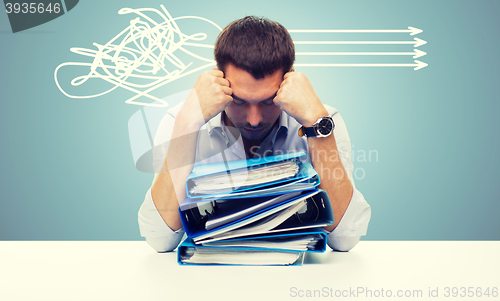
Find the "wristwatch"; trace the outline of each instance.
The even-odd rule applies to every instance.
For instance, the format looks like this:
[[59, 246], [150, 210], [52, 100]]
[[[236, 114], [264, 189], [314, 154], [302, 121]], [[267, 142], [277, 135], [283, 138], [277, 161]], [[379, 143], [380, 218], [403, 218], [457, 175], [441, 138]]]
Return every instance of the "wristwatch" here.
[[330, 135], [333, 131], [335, 127], [332, 117], [328, 116], [329, 117], [322, 117], [317, 120], [311, 127], [305, 127], [303, 126], [300, 128], [298, 133], [301, 137], [305, 135], [308, 137], [313, 137], [317, 138], [322, 137], [326, 137]]

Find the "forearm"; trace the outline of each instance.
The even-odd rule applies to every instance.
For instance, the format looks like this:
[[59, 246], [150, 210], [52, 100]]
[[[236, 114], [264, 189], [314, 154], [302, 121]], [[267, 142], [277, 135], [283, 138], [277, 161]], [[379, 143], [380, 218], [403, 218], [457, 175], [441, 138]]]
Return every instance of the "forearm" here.
[[198, 134], [202, 122], [194, 122], [192, 109], [187, 104], [179, 112], [175, 122], [172, 136], [164, 162], [164, 170], [156, 176], [153, 182], [151, 190], [153, 201], [158, 211], [165, 222], [171, 229], [175, 231], [182, 227], [178, 209], [179, 205], [186, 197], [185, 182], [193, 167], [195, 159]]
[[168, 171], [167, 160], [165, 160], [165, 166], [166, 172], [161, 173], [156, 176], [153, 182], [151, 189], [152, 198], [156, 208], [164, 221], [171, 229], [175, 231], [181, 228], [182, 225], [178, 211], [178, 205], [179, 207], [178, 199], [174, 185], [171, 174]]
[[329, 197], [332, 206], [335, 222], [324, 229], [331, 231], [336, 228], [348, 207], [353, 194], [353, 186], [342, 163], [337, 147], [333, 132], [330, 136], [321, 138], [308, 138], [309, 152], [313, 166], [318, 173], [321, 181], [320, 188], [326, 191]]
[[[333, 133], [326, 137], [315, 138], [307, 137], [309, 153], [314, 169], [318, 172], [321, 182], [319, 187], [327, 192], [330, 200], [335, 220], [334, 224], [324, 228], [329, 231], [338, 230], [328, 236], [333, 249], [345, 250], [352, 248], [357, 242], [358, 237], [365, 234], [370, 214], [370, 207], [366, 202], [349, 211], [354, 189], [350, 177], [351, 170], [347, 172], [342, 162], [334, 132]], [[274, 100], [274, 103], [291, 116], [296, 119], [298, 123], [307, 128], [312, 127], [320, 118], [328, 116], [334, 118], [334, 113], [328, 111], [316, 94], [311, 84], [303, 73], [293, 71], [286, 73]], [[344, 156], [350, 157], [350, 145], [349, 138], [342, 119], [337, 115], [338, 126], [335, 126], [335, 132], [339, 134], [339, 144]], [[340, 223], [345, 216], [348, 221]], [[350, 164], [347, 162], [348, 170]], [[338, 237], [349, 237], [340, 239]]]

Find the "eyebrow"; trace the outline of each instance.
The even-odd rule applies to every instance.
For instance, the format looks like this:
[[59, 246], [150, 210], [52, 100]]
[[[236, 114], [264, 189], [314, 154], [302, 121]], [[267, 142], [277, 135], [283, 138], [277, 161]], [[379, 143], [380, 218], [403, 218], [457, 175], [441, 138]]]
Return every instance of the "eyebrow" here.
[[[236, 100], [244, 102], [248, 102], [248, 101], [238, 97], [239, 96], [237, 96], [233, 94], [232, 95], [233, 99]], [[274, 95], [266, 99], [259, 101], [260, 102], [264, 102], [274, 99], [276, 97], [277, 91]]]

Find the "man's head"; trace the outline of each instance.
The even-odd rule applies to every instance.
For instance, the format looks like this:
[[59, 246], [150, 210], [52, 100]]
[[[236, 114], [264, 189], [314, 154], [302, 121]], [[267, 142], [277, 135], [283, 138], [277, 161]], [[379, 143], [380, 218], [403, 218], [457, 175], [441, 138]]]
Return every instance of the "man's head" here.
[[273, 99], [283, 79], [283, 75], [291, 70], [295, 57], [294, 44], [288, 32], [281, 24], [266, 19], [249, 16], [235, 21], [230, 24], [220, 33], [215, 46], [215, 58], [219, 69], [223, 71], [233, 90], [233, 103], [227, 107], [225, 111], [230, 124], [239, 129], [243, 137], [249, 140], [261, 140], [265, 138], [278, 118], [281, 112], [280, 108], [274, 105]]
[[294, 45], [290, 35], [286, 29], [279, 23], [262, 18], [252, 16], [248, 16], [231, 23], [220, 33], [215, 45], [214, 53], [218, 68], [224, 72], [228, 64], [231, 64], [250, 73], [256, 79], [260, 79], [280, 69], [285, 73], [291, 70], [295, 57]]

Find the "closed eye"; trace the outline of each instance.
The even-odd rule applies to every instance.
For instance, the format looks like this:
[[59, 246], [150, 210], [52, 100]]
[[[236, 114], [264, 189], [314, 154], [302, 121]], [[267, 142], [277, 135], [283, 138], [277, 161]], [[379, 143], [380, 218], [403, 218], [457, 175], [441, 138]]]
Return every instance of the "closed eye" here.
[[[232, 96], [233, 98], [233, 104], [240, 106], [246, 105], [248, 102], [238, 97], [233, 94]], [[269, 106], [274, 105], [274, 101], [273, 101], [276, 95], [276, 94], [271, 97], [267, 99], [260, 102], [258, 103], [265, 106]]]
[[240, 105], [244, 105], [248, 102], [239, 99], [233, 98], [233, 102], [234, 104], [239, 106]]
[[269, 99], [260, 103], [262, 103], [262, 104], [267, 106], [274, 105], [273, 99]]

